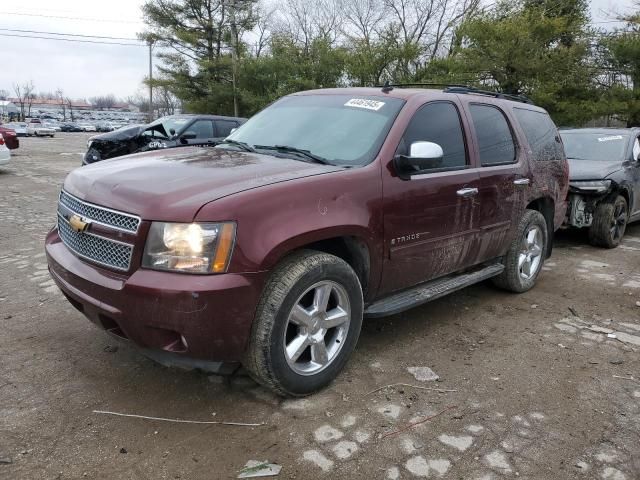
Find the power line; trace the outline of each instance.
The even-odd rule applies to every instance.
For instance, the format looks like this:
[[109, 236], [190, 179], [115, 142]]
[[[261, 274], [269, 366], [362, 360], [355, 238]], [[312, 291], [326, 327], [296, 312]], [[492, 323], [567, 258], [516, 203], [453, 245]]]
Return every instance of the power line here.
[[127, 43], [117, 42], [107, 42], [86, 40], [62, 38], [54, 38], [41, 36], [29, 35], [20, 35], [12, 34], [0, 33], [0, 36], [4, 37], [23, 38], [42, 39], [46, 40], [71, 42], [82, 43], [96, 44], [109, 45], [128, 46], [139, 47], [146, 47], [146, 45], [142, 44]]
[[52, 15], [32, 14], [28, 13], [10, 12], [0, 12], [5, 15], [26, 16], [31, 17], [52, 18], [59, 19], [80, 20], [92, 22], [118, 23], [123, 24], [141, 24], [144, 22], [138, 21], [118, 20], [90, 18], [84, 17], [76, 17], [66, 16]]
[[73, 34], [59, 33], [38, 31], [14, 29], [0, 28], [1, 31], [16, 32], [21, 33], [38, 34], [47, 35], [75, 37], [88, 38], [106, 39], [113, 40], [118, 40], [141, 41], [135, 38], [115, 37], [105, 36], [89, 35]]

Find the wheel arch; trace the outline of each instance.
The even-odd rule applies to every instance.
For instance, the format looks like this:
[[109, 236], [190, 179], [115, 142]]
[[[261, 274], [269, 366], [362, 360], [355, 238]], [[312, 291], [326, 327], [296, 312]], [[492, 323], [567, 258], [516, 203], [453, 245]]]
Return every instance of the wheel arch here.
[[547, 246], [546, 259], [551, 256], [553, 248], [553, 242], [555, 230], [554, 222], [555, 210], [555, 202], [551, 197], [544, 196], [530, 201], [526, 207], [526, 209], [534, 210], [540, 212], [546, 220], [547, 226]]
[[318, 236], [316, 231], [312, 238], [304, 234], [293, 238], [273, 249], [266, 258], [265, 269], [271, 269], [286, 257], [299, 250], [314, 250], [330, 254], [342, 259], [353, 268], [362, 286], [365, 299], [369, 291], [376, 286], [374, 281], [377, 269], [372, 253], [373, 247], [360, 235], [355, 232], [343, 232], [339, 234], [327, 230], [323, 235]]

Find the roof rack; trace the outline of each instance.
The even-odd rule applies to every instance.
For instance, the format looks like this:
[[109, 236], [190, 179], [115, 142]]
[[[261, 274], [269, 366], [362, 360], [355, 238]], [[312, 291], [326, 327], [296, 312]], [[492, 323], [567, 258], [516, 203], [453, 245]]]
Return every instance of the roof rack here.
[[533, 105], [533, 101], [525, 95], [513, 94], [509, 94], [500, 92], [478, 89], [474, 87], [455, 85], [451, 85], [444, 89], [444, 92], [448, 93], [467, 94], [473, 94], [491, 96], [495, 98], [504, 99]]
[[414, 83], [392, 84], [387, 80], [384, 85], [381, 87], [383, 92], [387, 93], [391, 91], [395, 88], [420, 87], [444, 87], [443, 91], [446, 93], [465, 94], [472, 94], [490, 96], [496, 98], [509, 100], [534, 105], [533, 101], [525, 95], [511, 94], [480, 89], [466, 85], [459, 84], [437, 83]]

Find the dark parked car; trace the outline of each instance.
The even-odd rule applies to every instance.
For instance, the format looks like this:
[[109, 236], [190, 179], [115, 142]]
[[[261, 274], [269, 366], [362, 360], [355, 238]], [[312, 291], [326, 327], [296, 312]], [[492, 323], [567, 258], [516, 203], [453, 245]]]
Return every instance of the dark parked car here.
[[556, 127], [543, 108], [471, 89], [428, 90], [388, 88], [313, 90], [284, 97], [252, 118], [215, 148], [184, 148], [147, 152], [77, 169], [66, 178], [58, 204], [58, 224], [46, 237], [46, 252], [51, 276], [73, 305], [99, 327], [142, 348], [146, 354], [163, 362], [217, 369], [224, 362], [242, 362], [257, 381], [283, 395], [302, 396], [324, 387], [337, 375], [356, 346], [363, 319], [394, 314], [489, 278], [506, 291], [525, 292], [533, 287], [552, 248], [553, 234], [565, 217], [569, 170]]
[[64, 124], [60, 124], [61, 133], [62, 132], [84, 132], [84, 129], [78, 125], [74, 123], [62, 123]]
[[13, 150], [19, 148], [19, 140], [15, 130], [6, 127], [0, 124], [0, 134], [2, 134], [5, 143], [8, 149]]
[[137, 125], [125, 127], [115, 131], [92, 137], [88, 143], [88, 150], [83, 159], [84, 165], [115, 157], [152, 150], [196, 145], [215, 146], [237, 128], [247, 121], [243, 118], [227, 117], [207, 115], [176, 115], [164, 117], [148, 125]]
[[570, 166], [570, 181], [569, 204], [566, 221], [567, 226], [579, 228], [589, 228], [589, 238], [592, 245], [610, 248], [618, 246], [622, 239], [628, 223], [640, 220], [640, 128], [625, 129], [593, 128], [585, 129], [562, 130], [561, 134]]

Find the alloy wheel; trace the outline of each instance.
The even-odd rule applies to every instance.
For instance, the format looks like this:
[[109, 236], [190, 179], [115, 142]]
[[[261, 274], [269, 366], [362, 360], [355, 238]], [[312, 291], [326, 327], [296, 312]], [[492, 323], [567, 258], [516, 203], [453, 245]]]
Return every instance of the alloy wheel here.
[[526, 233], [523, 238], [521, 251], [518, 258], [518, 268], [520, 276], [525, 280], [529, 280], [537, 274], [542, 262], [543, 248], [544, 243], [542, 231], [538, 225], [533, 225]]
[[328, 367], [338, 356], [345, 342], [349, 329], [351, 318], [351, 309], [348, 295], [344, 287], [335, 282], [329, 281], [323, 281], [315, 284], [308, 289], [299, 298], [289, 314], [284, 333], [284, 354], [289, 367], [298, 374], [307, 376], [316, 374]]

